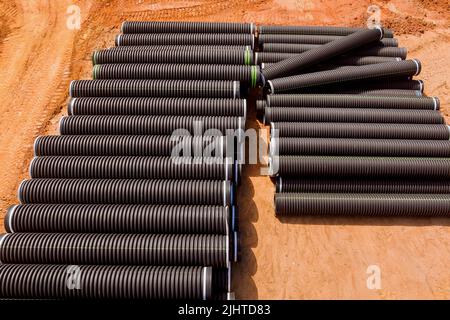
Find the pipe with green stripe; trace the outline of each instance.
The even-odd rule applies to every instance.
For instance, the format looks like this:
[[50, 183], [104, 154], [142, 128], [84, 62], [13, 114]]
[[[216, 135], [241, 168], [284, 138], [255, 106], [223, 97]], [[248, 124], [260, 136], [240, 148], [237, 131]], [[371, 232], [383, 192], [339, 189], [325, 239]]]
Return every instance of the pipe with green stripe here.
[[128, 64], [98, 64], [93, 67], [93, 79], [169, 79], [192, 80], [232, 80], [239, 81], [252, 87], [259, 85], [261, 81], [261, 76], [260, 67], [255, 65], [230, 65], [208, 64], [170, 64], [130, 63]]

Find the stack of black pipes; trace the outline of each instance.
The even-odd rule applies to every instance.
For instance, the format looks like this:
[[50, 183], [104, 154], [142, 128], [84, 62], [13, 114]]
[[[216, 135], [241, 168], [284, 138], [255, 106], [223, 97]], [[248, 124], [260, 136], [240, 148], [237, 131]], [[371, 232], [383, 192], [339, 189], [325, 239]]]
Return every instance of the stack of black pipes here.
[[[12, 206], [5, 217], [6, 234], [0, 235], [0, 298], [29, 299], [162, 299], [166, 298], [201, 299], [233, 299], [231, 284], [231, 265], [238, 257], [236, 190], [240, 173], [239, 152], [242, 142], [235, 130], [245, 130], [247, 89], [258, 84], [260, 77], [259, 67], [253, 65], [254, 25], [241, 23], [137, 22], [125, 22], [113, 48], [93, 52], [93, 80], [76, 80], [71, 83], [68, 115], [62, 118], [59, 127], [60, 135], [37, 137], [34, 147], [35, 156], [30, 165], [30, 179], [21, 182], [18, 192], [20, 204]], [[182, 132], [173, 136], [174, 130]], [[229, 137], [227, 130], [233, 130]]]
[[259, 33], [260, 52], [255, 54], [255, 62], [263, 64], [262, 73], [267, 83], [267, 99], [257, 101], [257, 108], [263, 115], [264, 121], [271, 126], [270, 155], [271, 174], [276, 178], [275, 208], [278, 216], [300, 215], [369, 216], [448, 216], [450, 212], [450, 152], [449, 129], [439, 111], [439, 98], [423, 96], [424, 82], [412, 79], [422, 71], [419, 60], [406, 60], [406, 48], [397, 48], [397, 41], [390, 30], [379, 28], [368, 29], [325, 27], [306, 27], [260, 26]]

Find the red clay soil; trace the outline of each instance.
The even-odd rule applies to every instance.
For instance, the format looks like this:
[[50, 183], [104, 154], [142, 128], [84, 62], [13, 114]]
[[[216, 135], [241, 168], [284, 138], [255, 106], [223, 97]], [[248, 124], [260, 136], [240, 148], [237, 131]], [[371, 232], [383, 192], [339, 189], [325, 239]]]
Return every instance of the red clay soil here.
[[[419, 78], [425, 80], [426, 94], [440, 96], [442, 111], [447, 117], [449, 110], [449, 88], [450, 34], [448, 16], [450, 6], [448, 1], [417, 0], [369, 1], [280, 0], [266, 1], [225, 0], [191, 1], [75, 1], [81, 10], [81, 30], [70, 30], [66, 27], [67, 9], [74, 1], [16, 1], [0, 0], [0, 164], [0, 218], [4, 215], [8, 206], [17, 202], [16, 191], [20, 181], [28, 177], [28, 165], [33, 156], [32, 145], [37, 135], [56, 134], [58, 120], [66, 113], [68, 85], [71, 79], [90, 79], [92, 67], [90, 56], [93, 50], [112, 46], [122, 20], [165, 20], [254, 22], [260, 24], [319, 25], [364, 26], [368, 18], [367, 8], [373, 3], [380, 8], [382, 24], [395, 30], [401, 46], [408, 47], [410, 57], [421, 59], [424, 68]], [[347, 299], [397, 299], [414, 298], [433, 299], [450, 298], [450, 219], [368, 218], [291, 218], [281, 221], [274, 216], [273, 203], [274, 188], [270, 178], [259, 175], [259, 165], [245, 167], [239, 197], [242, 249], [242, 260], [234, 269], [234, 289], [239, 299]], [[368, 275], [366, 271], [369, 265], [378, 265], [381, 271], [381, 289], [368, 289], [366, 283]], [[249, 127], [263, 127], [250, 112]], [[0, 232], [4, 230], [0, 220]]]

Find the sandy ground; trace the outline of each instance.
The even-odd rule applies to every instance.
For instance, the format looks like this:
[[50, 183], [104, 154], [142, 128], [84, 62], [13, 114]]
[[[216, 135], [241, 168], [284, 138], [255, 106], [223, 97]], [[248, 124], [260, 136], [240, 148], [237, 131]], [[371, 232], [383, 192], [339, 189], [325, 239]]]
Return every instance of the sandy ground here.
[[[16, 190], [21, 180], [28, 177], [28, 165], [33, 155], [32, 144], [37, 135], [56, 133], [57, 122], [66, 111], [68, 84], [71, 79], [90, 79], [92, 70], [90, 55], [94, 49], [112, 46], [121, 21], [126, 19], [145, 20], [240, 21], [264, 24], [323, 25], [340, 25], [363, 26], [368, 18], [367, 8], [371, 4], [379, 5], [383, 25], [393, 28], [402, 45], [409, 48], [409, 57], [419, 58], [423, 64], [421, 79], [425, 80], [426, 93], [440, 97], [445, 115], [449, 115], [450, 33], [448, 20], [449, 2], [428, 0], [361, 1], [341, 0], [334, 1], [286, 0], [260, 1], [229, 0], [187, 1], [53, 1], [28, 0], [18, 1], [0, 0], [0, 218], [4, 215], [6, 208], [16, 202]], [[347, 299], [393, 299], [416, 298], [433, 299], [450, 298], [450, 219], [318, 218], [291, 218], [280, 222], [274, 215], [272, 199], [274, 188], [269, 178], [259, 175], [259, 166], [246, 166], [239, 198], [241, 224], [242, 260], [234, 269], [234, 284], [237, 298], [246, 299]], [[66, 25], [68, 6], [74, 3], [80, 7], [82, 21], [80, 30], [70, 30]], [[377, 265], [381, 271], [381, 289], [367, 289], [367, 267]], [[262, 127], [250, 114], [249, 127]]]

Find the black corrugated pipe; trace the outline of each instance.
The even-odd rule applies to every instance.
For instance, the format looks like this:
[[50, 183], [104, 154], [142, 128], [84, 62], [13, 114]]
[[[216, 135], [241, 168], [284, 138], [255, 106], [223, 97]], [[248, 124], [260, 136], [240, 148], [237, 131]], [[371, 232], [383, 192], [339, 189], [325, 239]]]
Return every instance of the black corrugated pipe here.
[[78, 265], [18, 264], [0, 264], [0, 299], [106, 299], [135, 299], [139, 300], [160, 299], [211, 299], [215, 289], [212, 284], [214, 269], [210, 267], [162, 266], [148, 266]]
[[214, 129], [218, 133], [226, 134], [227, 129], [235, 130], [240, 129], [245, 130], [245, 120], [243, 117], [203, 116], [169, 116], [165, 115], [159, 116], [153, 116], [138, 115], [134, 116], [67, 116], [61, 118], [59, 128], [61, 135], [170, 135], [176, 130], [184, 129], [188, 130], [191, 134], [202, 135], [209, 129]]
[[176, 138], [169, 135], [156, 135], [152, 136], [144, 135], [66, 135], [64, 136], [56, 135], [54, 136], [39, 136], [34, 143], [34, 154], [37, 156], [171, 156], [176, 147], [183, 147], [176, 155], [181, 156], [197, 156], [196, 152], [205, 150], [206, 147], [214, 148], [213, 156], [228, 155], [228, 149], [225, 137], [207, 136], [181, 136]]
[[178, 45], [152, 45], [132, 46], [128, 46], [110, 47], [106, 49], [111, 50], [118, 50], [116, 51], [125, 50], [132, 50], [153, 51], [167, 51], [190, 50], [240, 50], [244, 51], [247, 50], [251, 50], [251, 46], [241, 45]]
[[444, 124], [408, 124], [374, 123], [335, 123], [303, 122], [299, 123], [291, 122], [271, 122], [271, 137], [294, 137], [339, 138], [376, 139], [405, 139], [428, 140], [450, 140], [450, 131], [448, 126]]
[[[397, 61], [401, 61], [403, 59], [396, 57], [370, 56], [360, 56], [352, 55], [350, 56], [344, 56], [332, 59], [329, 63], [333, 66], [341, 66], [362, 65], [382, 63], [389, 62]], [[264, 64], [263, 71], [271, 68], [278, 62], [297, 56], [301, 53], [291, 53], [269, 52], [255, 52], [255, 64]], [[314, 69], [314, 67], [311, 68], [307, 66], [306, 69]], [[318, 67], [322, 66], [322, 64], [319, 64]]]
[[235, 200], [233, 183], [229, 181], [189, 180], [155, 180], [133, 179], [32, 179], [22, 181], [18, 189], [18, 199], [22, 204], [49, 203], [110, 204], [162, 204], [221, 205], [226, 206], [233, 205]]
[[[332, 138], [311, 138], [289, 137], [278, 138], [272, 137], [270, 141], [270, 154], [275, 155], [324, 155], [347, 156], [369, 156], [424, 157], [450, 157], [450, 141], [446, 140], [423, 140], [371, 139], [354, 139]], [[58, 166], [54, 165], [54, 170], [58, 170]]]
[[[75, 178], [92, 179], [175, 179], [198, 180], [234, 180], [234, 160], [224, 156], [207, 158], [199, 157], [175, 157], [167, 156], [163, 157], [159, 156], [42, 156], [33, 158], [30, 164], [30, 178], [64, 178], [71, 179]], [[433, 149], [431, 144], [429, 149]]]
[[59, 204], [23, 204], [10, 206], [4, 220], [5, 228], [8, 233], [17, 232], [40, 232], [44, 233], [53, 232], [66, 233], [70, 232], [89, 233], [146, 233], [175, 234], [179, 233], [186, 234], [228, 234], [236, 224], [235, 208], [226, 206], [149, 205], [133, 205]]
[[[320, 64], [318, 65], [308, 69], [303, 70], [303, 72], [298, 72], [302, 74], [315, 72], [322, 71], [335, 70], [344, 69], [355, 65], [346, 65], [326, 64]], [[261, 66], [261, 70], [263, 70], [272, 65], [276, 63], [261, 63], [260, 68]], [[374, 64], [378, 63], [379, 62], [373, 63], [360, 63], [356, 62], [356, 65], [361, 65]], [[387, 58], [390, 59], [395, 59], [389, 61], [401, 61], [401, 59], [391, 58]], [[324, 85], [323, 91], [327, 91], [325, 90], [326, 85]], [[404, 76], [405, 80], [409, 80], [410, 77], [405, 78]], [[302, 89], [298, 89], [298, 91], [302, 92]], [[385, 58], [383, 57], [373, 57], [376, 58]], [[347, 83], [347, 88], [349, 85], [349, 83]], [[380, 62], [382, 63], [386, 62], [385, 60], [384, 62]], [[294, 92], [297, 90], [293, 90]], [[367, 57], [370, 58], [372, 57]], [[345, 90], [348, 91], [350, 90]]]
[[170, 98], [120, 97], [88, 97], [86, 98], [70, 98], [68, 106], [68, 114], [71, 115], [195, 115], [204, 116], [208, 115], [221, 116], [242, 116], [246, 119], [247, 111], [247, 99], [227, 99], [205, 98], [180, 98], [174, 97]]
[[202, 80], [141, 80], [131, 79], [119, 80], [115, 80], [74, 80], [70, 83], [69, 92], [70, 97], [190, 97], [223, 98], [240, 98], [240, 81]]
[[[407, 48], [400, 47], [369, 46], [371, 47], [363, 48], [351, 51], [351, 55], [362, 56], [373, 56], [394, 57], [398, 57], [402, 59], [406, 59], [407, 55]], [[322, 46], [315, 44], [302, 44], [280, 43], [264, 43], [263, 47], [263, 51], [266, 52], [294, 53], [300, 53]]]
[[225, 235], [173, 234], [109, 234], [87, 233], [11, 233], [3, 235], [0, 245], [0, 262], [5, 263], [39, 264], [112, 265], [170, 265], [228, 267], [231, 258], [229, 237]]
[[261, 84], [260, 67], [255, 65], [251, 66], [227, 65], [212, 65], [206, 64], [202, 65], [178, 64], [148, 64], [144, 63], [124, 64], [98, 64], [93, 67], [93, 79], [171, 79], [194, 80], [233, 80], [240, 81], [254, 87]]
[[292, 215], [303, 215], [320, 216], [327, 215], [350, 216], [411, 216], [428, 217], [443, 216], [448, 217], [450, 214], [450, 194], [350, 194], [314, 193], [310, 194], [306, 193], [280, 193], [275, 195], [275, 208], [277, 216]]
[[129, 63], [170, 63], [174, 64], [178, 63], [191, 64], [209, 64], [232, 65], [253, 65], [253, 50], [201, 50], [197, 49], [187, 50], [159, 50], [155, 51], [151, 50], [113, 50], [107, 49], [93, 52], [93, 65], [102, 64]]
[[450, 193], [450, 180], [427, 180], [371, 179], [328, 179], [306, 178], [300, 178], [278, 177], [276, 183], [276, 192], [279, 193], [408, 193], [436, 193], [441, 194]]
[[[311, 35], [329, 35], [344, 36], [360, 31], [365, 30], [365, 28], [351, 27], [322, 26], [285, 26], [267, 25], [263, 25], [258, 27], [259, 34], [288, 34]], [[386, 38], [393, 38], [393, 31], [387, 28], [383, 28], [384, 36]]]
[[338, 113], [336, 108], [272, 108], [266, 107], [264, 110], [264, 123], [275, 122], [336, 122], [359, 123], [395, 123], [430, 124], [444, 124], [445, 121], [440, 112], [432, 110], [416, 110], [394, 109], [371, 109], [341, 108]]
[[255, 40], [253, 34], [219, 34], [203, 33], [199, 34], [185, 33], [154, 33], [150, 34], [120, 34], [116, 36], [115, 42], [116, 46], [155, 45], [250, 45], [253, 49]]
[[255, 25], [251, 23], [214, 22], [202, 22], [156, 21], [124, 21], [121, 26], [121, 32], [125, 34], [146, 33], [228, 33], [247, 33], [252, 34], [255, 30]]
[[313, 87], [307, 87], [295, 90], [290, 90], [283, 93], [308, 93], [335, 94], [345, 92], [350, 86], [354, 90], [364, 91], [375, 90], [397, 89], [406, 90], [416, 90], [422, 92], [424, 91], [424, 84], [422, 80], [397, 79], [393, 78], [376, 78], [370, 79], [354, 80], [350, 81], [333, 83], [331, 84]]
[[450, 177], [450, 158], [415, 158], [395, 157], [391, 158], [387, 157], [347, 157], [325, 156], [280, 156], [270, 158], [270, 170], [273, 176], [310, 177], [325, 177], [329, 176], [338, 177], [398, 177], [419, 178], [448, 180]]
[[[421, 70], [421, 65], [419, 61], [415, 59], [413, 60], [407, 60], [392, 62], [360, 66], [352, 66], [335, 70], [322, 71], [279, 78], [267, 81], [269, 85], [271, 93], [275, 93], [303, 88], [343, 82], [354, 80], [358, 80], [387, 77], [410, 76], [418, 75]], [[263, 75], [266, 76], [265, 72], [269, 69], [263, 69]]]
[[383, 32], [381, 28], [376, 28], [357, 32], [326, 44], [322, 46], [297, 55], [297, 56], [278, 62], [278, 63], [263, 70], [262, 73], [265, 79], [273, 79], [282, 76], [286, 76], [296, 72], [298, 70], [313, 66], [336, 56], [369, 43], [375, 42], [383, 37]]
[[[312, 44], [323, 45], [336, 40], [342, 39], [363, 31], [370, 30], [368, 29], [363, 29], [363, 30], [344, 36], [322, 35], [303, 35], [281, 34], [260, 34], [258, 37], [259, 45], [262, 46], [266, 43], [278, 43], [301, 44]], [[387, 39], [375, 40], [371, 45], [377, 46], [398, 47], [398, 40], [395, 38], [389, 38]]]
[[413, 97], [411, 98], [423, 97], [423, 93], [421, 91], [417, 90], [392, 89], [387, 89], [367, 90], [363, 90], [357, 89], [359, 90], [348, 90], [340, 92], [338, 94], [357, 95], [369, 96], [380, 97]]
[[[404, 97], [392, 97], [355, 95], [345, 94], [276, 94], [272, 95], [268, 95], [266, 99], [266, 107], [303, 107], [326, 108], [353, 108], [398, 109], [411, 109], [440, 110], [440, 100], [436, 97], [422, 97], [418, 98]], [[260, 109], [262, 103], [260, 103]]]

